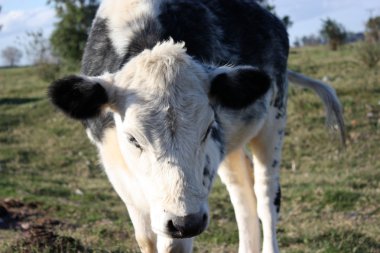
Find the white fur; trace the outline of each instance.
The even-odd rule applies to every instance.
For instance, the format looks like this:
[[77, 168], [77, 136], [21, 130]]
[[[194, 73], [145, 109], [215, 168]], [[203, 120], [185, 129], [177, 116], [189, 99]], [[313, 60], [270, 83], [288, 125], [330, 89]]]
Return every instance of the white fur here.
[[[201, 146], [199, 128], [194, 129], [188, 126], [195, 123], [206, 130], [212, 118], [212, 111], [208, 104], [208, 100], [201, 84], [208, 79], [205, 73], [201, 73], [201, 68], [192, 61], [181, 44], [175, 44], [172, 40], [158, 45], [152, 50], [147, 50], [133, 59], [119, 72], [106, 80], [113, 80], [113, 87], [118, 87], [119, 94], [113, 96], [127, 103], [117, 108], [128, 108], [123, 116], [119, 110], [115, 115], [117, 134], [121, 153], [128, 167], [135, 178], [147, 199], [152, 219], [152, 228], [157, 233], [165, 234], [165, 227], [167, 214], [179, 216], [183, 216], [203, 210], [207, 211], [207, 204], [208, 188], [202, 185], [203, 181], [202, 177], [204, 157], [198, 158], [204, 154], [199, 149], [207, 148]], [[167, 126], [162, 125], [160, 129], [154, 129], [151, 125], [157, 121], [165, 122], [165, 114], [157, 115], [157, 119], [150, 119], [150, 111], [155, 110], [163, 113], [171, 108], [175, 111], [176, 121], [175, 136], [171, 137]], [[128, 142], [128, 136], [134, 136], [145, 149], [143, 153]], [[153, 144], [145, 138], [146, 134], [141, 129], [151, 129]], [[105, 81], [104, 84], [108, 92], [115, 90]], [[169, 146], [174, 142], [169, 138], [174, 138], [175, 147]], [[111, 178], [111, 183], [116, 184]], [[124, 94], [123, 90], [129, 90]]]
[[135, 21], [139, 17], [145, 15], [150, 16], [154, 18], [157, 14], [157, 9], [160, 4], [163, 0], [103, 0], [98, 10], [97, 17], [102, 18], [107, 18], [109, 23], [108, 27], [111, 28], [110, 34], [110, 38], [117, 52], [120, 56], [124, 56], [126, 52], [125, 51], [130, 42], [129, 40], [133, 37], [134, 33], [141, 25], [141, 24]]

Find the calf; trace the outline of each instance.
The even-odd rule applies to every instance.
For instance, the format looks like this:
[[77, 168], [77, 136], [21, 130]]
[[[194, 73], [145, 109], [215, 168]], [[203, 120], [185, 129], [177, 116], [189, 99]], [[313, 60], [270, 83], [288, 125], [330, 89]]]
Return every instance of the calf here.
[[333, 90], [327, 86], [287, 70], [288, 42], [286, 30], [280, 21], [253, 1], [233, 0], [104, 0], [101, 4], [91, 30], [83, 59], [82, 75], [69, 76], [54, 82], [49, 89], [49, 94], [54, 104], [69, 116], [82, 121], [90, 138], [97, 147], [107, 175], [114, 188], [126, 205], [135, 229], [136, 238], [142, 252], [191, 252], [193, 237], [204, 231], [209, 221], [208, 198], [214, 178], [217, 172], [228, 189], [234, 209], [239, 230], [239, 252], [259, 252], [261, 247], [260, 218], [263, 232], [262, 252], [279, 252], [276, 236], [276, 225], [280, 204], [279, 170], [286, 117], [287, 87], [288, 76], [297, 82], [316, 91], [324, 101], [330, 119], [335, 119], [342, 130], [343, 124], [339, 102]]

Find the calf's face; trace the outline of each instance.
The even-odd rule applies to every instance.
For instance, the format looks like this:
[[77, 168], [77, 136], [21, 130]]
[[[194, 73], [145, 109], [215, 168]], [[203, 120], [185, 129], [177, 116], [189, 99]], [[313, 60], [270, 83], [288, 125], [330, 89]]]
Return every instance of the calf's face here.
[[113, 112], [120, 150], [126, 163], [138, 182], [149, 203], [152, 229], [156, 233], [176, 238], [192, 237], [199, 234], [206, 228], [208, 221], [208, 209], [207, 200], [216, 171], [225, 154], [225, 135], [217, 111], [224, 108], [232, 113], [253, 103], [267, 92], [270, 86], [270, 81], [267, 75], [253, 67], [219, 68], [205, 67], [193, 60], [186, 52], [182, 44], [176, 44], [170, 41], [158, 45], [151, 50], [146, 50], [128, 62], [119, 72], [98, 77], [72, 76], [55, 81], [50, 87], [49, 94], [53, 103], [71, 117], [82, 120], [96, 117], [108, 109]]

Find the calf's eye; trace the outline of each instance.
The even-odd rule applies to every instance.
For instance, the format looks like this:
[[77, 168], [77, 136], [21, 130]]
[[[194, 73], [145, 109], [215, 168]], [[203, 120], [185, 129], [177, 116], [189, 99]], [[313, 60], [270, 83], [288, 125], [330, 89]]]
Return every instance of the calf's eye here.
[[129, 142], [134, 145], [134, 146], [142, 151], [143, 150], [141, 146], [138, 142], [133, 136], [129, 136], [128, 139]]

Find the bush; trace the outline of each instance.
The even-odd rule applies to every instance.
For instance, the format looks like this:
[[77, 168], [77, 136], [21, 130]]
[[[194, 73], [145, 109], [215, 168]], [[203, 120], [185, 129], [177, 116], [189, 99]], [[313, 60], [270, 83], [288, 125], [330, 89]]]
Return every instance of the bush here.
[[345, 39], [347, 35], [347, 33], [343, 25], [329, 18], [325, 20], [323, 20], [322, 28], [320, 32], [320, 33], [324, 39], [325, 38], [328, 42], [330, 46], [331, 50], [336, 51], [340, 46], [344, 44]]
[[380, 60], [380, 42], [376, 43], [363, 42], [358, 48], [357, 55], [358, 53], [359, 60], [365, 64], [368, 68], [373, 68], [377, 65]]

